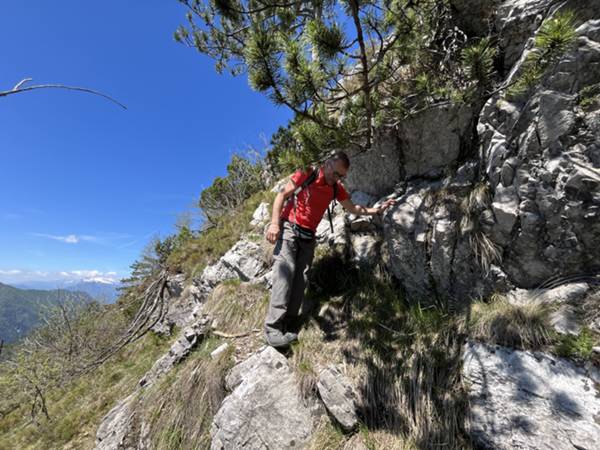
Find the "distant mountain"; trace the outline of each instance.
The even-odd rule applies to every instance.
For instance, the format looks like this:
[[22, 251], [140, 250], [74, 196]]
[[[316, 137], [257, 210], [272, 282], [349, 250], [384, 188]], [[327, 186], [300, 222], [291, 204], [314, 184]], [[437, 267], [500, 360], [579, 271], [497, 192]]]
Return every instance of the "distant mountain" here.
[[117, 290], [120, 284], [95, 281], [82, 281], [75, 284], [64, 287], [70, 291], [75, 291], [85, 292], [100, 303], [114, 303], [119, 295]]
[[76, 281], [62, 282], [35, 281], [26, 283], [14, 284], [14, 286], [20, 289], [53, 290], [60, 289], [67, 290], [71, 292], [85, 292], [100, 303], [114, 303], [118, 296], [118, 288], [120, 284], [110, 280], [94, 278], [95, 279], [85, 279]]
[[46, 290], [20, 289], [0, 283], [0, 340], [4, 340], [7, 344], [13, 342], [28, 334], [34, 328], [39, 325], [45, 310], [48, 306], [56, 305], [59, 301], [67, 299], [88, 302], [93, 300], [91, 296], [84, 292], [74, 292], [62, 290]]

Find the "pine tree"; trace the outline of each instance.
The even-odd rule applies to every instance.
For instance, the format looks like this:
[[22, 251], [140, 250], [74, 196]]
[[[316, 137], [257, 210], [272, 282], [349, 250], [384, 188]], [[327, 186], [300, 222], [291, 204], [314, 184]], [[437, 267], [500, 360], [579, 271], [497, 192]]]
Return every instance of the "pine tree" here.
[[179, 27], [175, 34], [176, 39], [215, 59], [217, 72], [229, 71], [235, 75], [246, 73], [251, 87], [268, 95], [274, 103], [289, 107], [296, 115], [293, 127], [294, 136], [309, 155], [350, 143], [367, 149], [371, 147], [374, 127], [397, 115], [402, 105], [390, 99], [397, 91], [402, 69], [419, 57], [418, 53], [440, 37], [438, 33], [447, 10], [446, 1], [422, 0], [345, 0], [340, 2], [324, 0], [179, 0], [187, 9], [188, 25]]

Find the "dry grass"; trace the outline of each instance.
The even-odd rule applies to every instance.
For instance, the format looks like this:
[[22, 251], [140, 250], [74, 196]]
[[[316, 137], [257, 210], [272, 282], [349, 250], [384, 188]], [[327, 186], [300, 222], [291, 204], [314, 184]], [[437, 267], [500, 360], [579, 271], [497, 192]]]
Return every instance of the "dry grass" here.
[[489, 209], [492, 202], [488, 183], [480, 183], [475, 185], [469, 194], [463, 201], [461, 205], [462, 214], [463, 214], [460, 225], [462, 233], [468, 233], [470, 246], [476, 258], [484, 272], [489, 272], [491, 265], [499, 263], [502, 258], [501, 250], [487, 235], [481, 227], [480, 219], [481, 215], [484, 211]]
[[[293, 347], [292, 363], [305, 396], [313, 394], [317, 375], [321, 368], [335, 364], [349, 377], [358, 392], [357, 408], [362, 424], [359, 435], [342, 439], [330, 425], [318, 431], [312, 448], [353, 448], [359, 438], [368, 449], [446, 448], [470, 448], [463, 428], [466, 400], [460, 377], [460, 352], [464, 338], [459, 323], [436, 308], [409, 307], [388, 278], [382, 275], [356, 273], [340, 296], [336, 289], [320, 291], [321, 313], [309, 321], [300, 334], [300, 342]], [[324, 273], [320, 277], [328, 279], [328, 274]]]
[[203, 342], [198, 350], [180, 367], [171, 373], [156, 386], [150, 388], [150, 391], [143, 401], [142, 411], [143, 417], [148, 423], [149, 434], [145, 438], [151, 448], [170, 450], [189, 449], [209, 449], [211, 441], [210, 436], [210, 429], [213, 417], [226, 395], [224, 377], [232, 365], [231, 348], [214, 359], [210, 358], [210, 352], [222, 342], [213, 338]]
[[323, 418], [318, 424], [309, 443], [306, 448], [306, 450], [343, 450], [349, 440], [349, 438], [327, 418]]
[[232, 334], [250, 332], [257, 329], [261, 330], [264, 321], [269, 300], [269, 291], [261, 285], [240, 282], [239, 280], [231, 280], [221, 284], [213, 291], [205, 306], [205, 310], [214, 320], [219, 331]]
[[584, 301], [582, 310], [584, 311], [585, 319], [587, 323], [592, 323], [600, 320], [600, 284], [598, 284], [589, 292]]
[[524, 305], [513, 305], [504, 296], [496, 295], [487, 303], [483, 302], [477, 302], [472, 305], [469, 327], [471, 337], [489, 343], [493, 343], [509, 347], [534, 350], [542, 348], [552, 342], [552, 335], [550, 321], [551, 308], [548, 304], [532, 303]]

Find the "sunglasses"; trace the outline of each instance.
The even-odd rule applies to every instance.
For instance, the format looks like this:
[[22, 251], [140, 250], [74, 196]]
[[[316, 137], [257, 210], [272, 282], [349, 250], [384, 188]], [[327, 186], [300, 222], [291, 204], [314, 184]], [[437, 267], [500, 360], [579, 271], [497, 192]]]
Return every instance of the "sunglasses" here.
[[333, 169], [334, 165], [330, 162], [329, 161], [329, 165], [332, 171], [332, 173], [338, 180], [342, 180], [347, 176], [344, 174], [342, 174]]
[[346, 175], [343, 175], [338, 172], [334, 170], [333, 173], [333, 175], [337, 177], [339, 180], [343, 180], [344, 179]]

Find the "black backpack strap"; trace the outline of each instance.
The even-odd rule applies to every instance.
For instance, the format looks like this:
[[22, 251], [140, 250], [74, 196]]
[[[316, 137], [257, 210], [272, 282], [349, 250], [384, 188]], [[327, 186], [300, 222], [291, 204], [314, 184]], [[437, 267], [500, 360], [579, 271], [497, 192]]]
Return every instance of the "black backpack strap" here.
[[[330, 225], [332, 235], [334, 231], [332, 221], [332, 209], [334, 209], [329, 204], [327, 209], [328, 215], [328, 217]], [[333, 207], [335, 207], [335, 201], [337, 197], [337, 190], [338, 186], [336, 181], [333, 187], [333, 200], [334, 204]]]
[[318, 170], [314, 169], [313, 169], [310, 175], [294, 190], [293, 194], [296, 196], [309, 185], [317, 179], [318, 174]]

